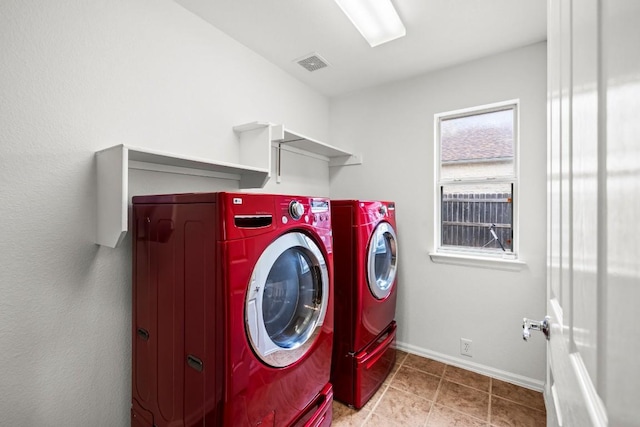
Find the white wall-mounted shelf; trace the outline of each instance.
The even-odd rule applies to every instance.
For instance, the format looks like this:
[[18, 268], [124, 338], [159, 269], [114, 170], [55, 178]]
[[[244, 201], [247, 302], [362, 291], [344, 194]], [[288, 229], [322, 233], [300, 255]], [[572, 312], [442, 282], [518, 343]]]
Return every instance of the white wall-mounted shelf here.
[[[277, 149], [276, 164], [276, 182], [280, 183], [281, 150], [290, 151], [327, 161], [329, 167], [355, 165], [362, 164], [362, 157], [341, 149], [313, 139], [285, 128], [283, 124], [278, 125], [267, 122], [253, 122], [235, 126], [234, 131], [240, 135], [241, 145], [247, 150], [251, 148], [252, 152], [244, 155], [244, 157], [251, 160], [252, 164], [270, 168], [271, 160], [271, 151], [269, 147], [273, 146]], [[265, 153], [263, 147], [267, 147], [268, 153]]]
[[[245, 154], [250, 157], [246, 160], [254, 164], [242, 165], [186, 156], [123, 145], [117, 145], [96, 153], [97, 165], [97, 191], [98, 203], [96, 243], [114, 248], [118, 246], [128, 231], [128, 193], [129, 169], [132, 168], [173, 173], [188, 173], [197, 175], [219, 177], [238, 180], [241, 188], [262, 188], [270, 177], [269, 163], [265, 167], [253, 166], [256, 162], [251, 147], [243, 147]], [[267, 127], [253, 129], [255, 134], [266, 131]], [[249, 140], [246, 145], [252, 145]]]
[[281, 144], [284, 146], [291, 147], [328, 158], [329, 166], [342, 166], [362, 164], [362, 157], [349, 152], [322, 142], [313, 139], [285, 128], [284, 125], [272, 125], [272, 131], [271, 140], [276, 143]]
[[[272, 124], [265, 122], [254, 122], [232, 127], [234, 131], [238, 136], [240, 141], [240, 159], [242, 164], [263, 169], [270, 171], [271, 167], [271, 153], [270, 144], [272, 132]], [[270, 176], [269, 173], [267, 180]]]
[[262, 188], [270, 178], [272, 145], [292, 147], [297, 151], [311, 153], [328, 161], [330, 166], [341, 166], [362, 164], [361, 157], [286, 129], [283, 125], [276, 125], [266, 122], [254, 122], [232, 127], [240, 142], [240, 164], [236, 164], [186, 156], [125, 145], [118, 145], [96, 152], [97, 166], [97, 189], [98, 205], [96, 243], [105, 246], [114, 248], [118, 246], [128, 231], [128, 193], [129, 169], [139, 169], [163, 172], [225, 178], [239, 181], [239, 187], [243, 189]]

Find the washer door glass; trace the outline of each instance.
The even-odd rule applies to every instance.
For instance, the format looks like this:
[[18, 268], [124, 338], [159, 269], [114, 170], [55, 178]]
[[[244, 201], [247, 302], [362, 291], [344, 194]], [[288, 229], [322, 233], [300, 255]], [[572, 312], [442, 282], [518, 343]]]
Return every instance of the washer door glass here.
[[368, 247], [367, 270], [368, 282], [370, 290], [375, 297], [379, 299], [384, 299], [390, 294], [394, 283], [397, 269], [397, 244], [395, 231], [389, 223], [385, 222], [381, 222], [374, 230], [370, 239]]
[[280, 367], [290, 365], [303, 357], [319, 333], [327, 310], [329, 286], [329, 278], [325, 259], [317, 244], [307, 235], [297, 232], [291, 232], [280, 237], [267, 247], [260, 257], [254, 269], [248, 289], [245, 311], [246, 331], [253, 349], [260, 359], [271, 366]]

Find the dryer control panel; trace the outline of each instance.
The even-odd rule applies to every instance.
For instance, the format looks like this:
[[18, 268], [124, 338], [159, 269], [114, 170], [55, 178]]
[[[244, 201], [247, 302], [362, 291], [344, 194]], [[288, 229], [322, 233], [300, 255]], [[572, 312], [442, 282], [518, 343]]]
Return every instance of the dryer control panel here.
[[360, 215], [359, 222], [361, 224], [374, 224], [381, 220], [393, 222], [395, 221], [395, 203], [386, 201], [360, 201], [359, 204]]

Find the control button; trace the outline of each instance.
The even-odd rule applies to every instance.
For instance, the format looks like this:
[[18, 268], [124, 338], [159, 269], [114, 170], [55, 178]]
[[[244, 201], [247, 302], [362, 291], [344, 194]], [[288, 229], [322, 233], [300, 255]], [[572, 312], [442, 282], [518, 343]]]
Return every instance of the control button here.
[[283, 215], [282, 218], [282, 223], [285, 224], [288, 222], [288, 219], [286, 215]]
[[301, 218], [304, 213], [304, 205], [298, 201], [294, 200], [290, 202], [289, 209], [289, 213], [292, 218], [292, 219], [297, 220]]
[[309, 216], [307, 215], [305, 215], [305, 222], [309, 222]]
[[387, 207], [384, 205], [382, 205], [379, 209], [379, 213], [383, 216], [385, 216], [387, 213]]

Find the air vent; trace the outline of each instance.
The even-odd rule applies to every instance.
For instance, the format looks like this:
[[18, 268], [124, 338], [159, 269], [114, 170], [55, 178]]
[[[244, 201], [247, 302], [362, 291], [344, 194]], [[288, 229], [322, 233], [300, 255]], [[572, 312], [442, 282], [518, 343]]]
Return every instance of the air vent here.
[[295, 60], [297, 63], [309, 71], [312, 72], [328, 66], [328, 62], [323, 58], [319, 54], [313, 53], [300, 58]]

